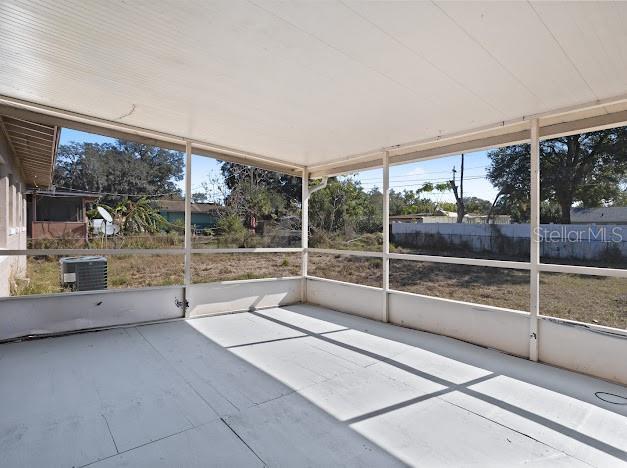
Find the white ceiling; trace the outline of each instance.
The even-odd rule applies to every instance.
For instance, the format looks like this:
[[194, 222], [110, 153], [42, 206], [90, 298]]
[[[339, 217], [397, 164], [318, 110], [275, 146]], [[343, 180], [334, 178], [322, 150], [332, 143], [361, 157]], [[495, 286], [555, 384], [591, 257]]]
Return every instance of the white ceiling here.
[[565, 107], [627, 94], [627, 2], [574, 3], [523, 2], [315, 2], [134, 0], [130, 1], [0, 0], [0, 94], [83, 114], [271, 156], [294, 164], [313, 165], [378, 148], [457, 132]]

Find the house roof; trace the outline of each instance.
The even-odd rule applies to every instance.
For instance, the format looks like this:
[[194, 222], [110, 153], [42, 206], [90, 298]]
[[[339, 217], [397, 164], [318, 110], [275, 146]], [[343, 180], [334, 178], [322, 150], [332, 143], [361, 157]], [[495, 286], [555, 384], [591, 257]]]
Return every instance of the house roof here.
[[[160, 2], [158, 8], [151, 2], [77, 2], [71, 0], [44, 0], [39, 2], [3, 3], [0, 33], [0, 62], [9, 65], [0, 68], [0, 104], [25, 108], [34, 103], [52, 116], [63, 110], [78, 121], [97, 119], [104, 127], [122, 124], [138, 134], [145, 131], [159, 132], [166, 139], [175, 136], [206, 144], [220, 151], [230, 148], [293, 167], [309, 166], [314, 174], [329, 164], [380, 162], [384, 148], [394, 163], [426, 157], [433, 146], [454, 145], [459, 135], [470, 147], [483, 147], [528, 139], [528, 117], [541, 116], [541, 126], [557, 126], [540, 134], [558, 134], [564, 122], [611, 115], [611, 123], [627, 121], [627, 61], [617, 58], [627, 56], [626, 2], [211, 2]], [[160, 25], [167, 25], [168, 34], [160, 34]], [[460, 151], [459, 145], [445, 151]], [[139, 23], [155, 27], [138, 28]]]
[[[158, 204], [160, 209], [164, 211], [175, 212], [185, 212], [185, 200], [160, 200]], [[213, 203], [191, 203], [191, 209], [192, 213], [213, 213], [217, 211], [220, 207], [220, 205]]]
[[36, 193], [39, 197], [58, 198], [82, 198], [94, 200], [98, 200], [99, 196], [92, 193], [76, 191], [49, 190], [29, 189], [25, 192], [28, 194], [32, 194]]
[[420, 214], [411, 214], [395, 215], [391, 215], [390, 214], [389, 219], [419, 219], [426, 216], [431, 216], [431, 214], [426, 213], [422, 213]]

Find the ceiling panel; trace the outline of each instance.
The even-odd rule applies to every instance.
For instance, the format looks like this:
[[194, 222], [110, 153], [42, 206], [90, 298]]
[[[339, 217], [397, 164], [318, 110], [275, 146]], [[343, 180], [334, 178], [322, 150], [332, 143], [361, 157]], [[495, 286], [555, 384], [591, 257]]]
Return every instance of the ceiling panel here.
[[627, 3], [577, 3], [563, 4], [508, 2], [321, 2], [227, 1], [195, 2], [134, 0], [105, 2], [0, 0], [0, 94], [83, 114], [261, 154], [296, 164], [314, 165], [379, 148], [455, 133], [503, 121], [627, 93], [625, 22]]
[[579, 4], [548, 2], [534, 2], [533, 7], [540, 15], [544, 22], [583, 78], [598, 97], [605, 94], [618, 95], [625, 92], [627, 81], [627, 9], [615, 2], [584, 3]]

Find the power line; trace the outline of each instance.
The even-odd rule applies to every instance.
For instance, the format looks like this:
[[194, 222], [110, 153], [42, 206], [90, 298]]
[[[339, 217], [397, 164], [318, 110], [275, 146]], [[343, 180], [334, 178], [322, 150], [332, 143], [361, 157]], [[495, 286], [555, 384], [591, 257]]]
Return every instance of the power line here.
[[[409, 174], [393, 176], [390, 176], [390, 179], [397, 179], [409, 177], [422, 176], [432, 174], [449, 173], [452, 171], [451, 170], [433, 171], [428, 171], [422, 172], [415, 174]], [[358, 174], [353, 174], [355, 175], [343, 176], [348, 178], [353, 177], [358, 180], [379, 180], [383, 178], [360, 178]], [[477, 166], [465, 168], [465, 171], [476, 169], [485, 169], [489, 166], [483, 165]]]
[[151, 194], [153, 193], [134, 193], [136, 194], [125, 193], [98, 192], [94, 191], [84, 190], [60, 186], [59, 188], [65, 190], [76, 192], [85, 193], [95, 195], [123, 196], [142, 197], [160, 197], [167, 196], [175, 194], [179, 194], [182, 192], [179, 190], [170, 192]]

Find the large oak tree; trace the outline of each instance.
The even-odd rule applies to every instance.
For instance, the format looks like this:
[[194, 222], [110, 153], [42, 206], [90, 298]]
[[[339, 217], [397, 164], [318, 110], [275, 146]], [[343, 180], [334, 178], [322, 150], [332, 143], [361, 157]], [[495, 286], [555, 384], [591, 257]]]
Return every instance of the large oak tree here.
[[[570, 210], [577, 202], [586, 207], [593, 207], [617, 205], [624, 203], [627, 174], [627, 127], [622, 127], [547, 140], [540, 142], [540, 200], [546, 212], [543, 222], [552, 221], [566, 224], [570, 224]], [[495, 203], [509, 211], [518, 211], [522, 222], [529, 219], [530, 179], [530, 146], [525, 144], [501, 148], [488, 152], [491, 164], [487, 174], [489, 181], [500, 190]], [[556, 220], [549, 215], [551, 206], [559, 207], [559, 214]]]
[[182, 153], [148, 145], [122, 140], [118, 140], [114, 143], [72, 143], [60, 146], [57, 155], [53, 184], [60, 190], [76, 190], [103, 194], [101, 201], [107, 204], [115, 204], [126, 198], [137, 200], [144, 196], [164, 196], [181, 197], [181, 191], [176, 182], [183, 179], [184, 157]]

